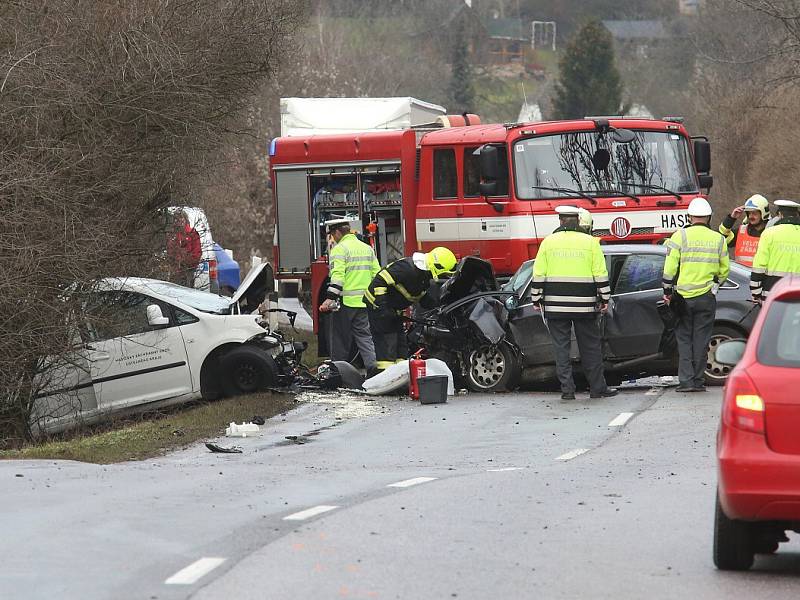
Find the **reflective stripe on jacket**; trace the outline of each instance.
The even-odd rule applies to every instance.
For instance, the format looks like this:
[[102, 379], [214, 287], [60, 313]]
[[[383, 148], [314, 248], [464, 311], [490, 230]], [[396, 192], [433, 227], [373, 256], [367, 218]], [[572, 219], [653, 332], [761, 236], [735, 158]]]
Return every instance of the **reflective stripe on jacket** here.
[[766, 229], [762, 236], [753, 261], [750, 286], [752, 295], [758, 297], [765, 295], [780, 278], [785, 275], [800, 273], [800, 221], [793, 219], [783, 219], [780, 223], [770, 228]]
[[610, 290], [605, 259], [597, 239], [572, 227], [563, 227], [546, 237], [540, 246], [534, 263], [532, 291], [532, 301], [536, 303], [543, 302], [546, 318], [593, 318], [597, 309], [598, 296], [603, 303], [609, 302]]
[[730, 267], [726, 242], [724, 237], [703, 224], [694, 224], [676, 231], [665, 244], [668, 249], [663, 275], [663, 286], [666, 295], [671, 295], [675, 289], [683, 298], [694, 298], [709, 292], [715, 282], [723, 283], [727, 279]]
[[432, 277], [430, 272], [417, 268], [411, 257], [398, 260], [380, 270], [369, 285], [364, 295], [366, 302], [373, 307], [386, 306], [394, 310], [400, 311], [423, 299], [428, 291]]
[[734, 260], [739, 263], [744, 265], [751, 266], [758, 247], [762, 231], [755, 235], [751, 235], [747, 224], [742, 224], [739, 229], [735, 244], [734, 255]]
[[329, 254], [330, 268], [330, 282], [327, 292], [327, 299], [340, 299], [345, 306], [356, 308], [364, 308], [364, 293], [372, 279], [381, 268], [371, 246], [359, 240], [354, 234], [350, 233], [342, 237]]

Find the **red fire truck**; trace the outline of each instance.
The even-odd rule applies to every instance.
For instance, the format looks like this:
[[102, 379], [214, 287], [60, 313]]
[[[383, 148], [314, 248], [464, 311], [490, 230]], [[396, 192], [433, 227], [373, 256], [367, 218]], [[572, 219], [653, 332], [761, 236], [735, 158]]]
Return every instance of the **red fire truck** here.
[[276, 204], [275, 266], [277, 278], [302, 279], [305, 300], [310, 304], [315, 325], [327, 275], [327, 246], [323, 223], [330, 218], [350, 218], [354, 229], [370, 239], [382, 265], [413, 252], [444, 245], [460, 257], [474, 255], [490, 261], [499, 277], [512, 275], [521, 263], [535, 256], [542, 239], [559, 226], [555, 206], [566, 204], [582, 206], [593, 212], [595, 234], [606, 243], [657, 243], [685, 224], [688, 201], [711, 186], [709, 141], [705, 138], [690, 138], [680, 118], [651, 119], [608, 117], [591, 117], [580, 120], [429, 128], [273, 139], [270, 148], [270, 169]]

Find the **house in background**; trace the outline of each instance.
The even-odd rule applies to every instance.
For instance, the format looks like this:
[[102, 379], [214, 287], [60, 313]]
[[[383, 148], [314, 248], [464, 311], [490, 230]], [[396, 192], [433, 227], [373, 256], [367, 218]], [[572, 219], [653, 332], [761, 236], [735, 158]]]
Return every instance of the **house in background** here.
[[485, 50], [484, 59], [487, 64], [501, 64], [520, 63], [524, 62], [526, 48], [530, 48], [531, 36], [531, 24], [518, 19], [498, 18], [489, 18], [482, 22], [485, 32]]
[[672, 38], [670, 34], [662, 21], [658, 20], [603, 20], [602, 24], [612, 35], [617, 46], [624, 52], [633, 52], [646, 59], [648, 48]]

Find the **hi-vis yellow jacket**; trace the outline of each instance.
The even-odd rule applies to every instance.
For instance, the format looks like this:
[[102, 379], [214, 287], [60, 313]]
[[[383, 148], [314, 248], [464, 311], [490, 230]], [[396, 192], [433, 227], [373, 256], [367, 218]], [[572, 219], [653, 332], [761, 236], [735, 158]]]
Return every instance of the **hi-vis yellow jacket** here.
[[605, 259], [597, 239], [583, 232], [569, 226], [556, 229], [553, 234], [546, 237], [540, 246], [534, 263], [532, 293], [532, 301], [536, 303], [543, 302], [546, 318], [594, 318], [597, 307], [598, 296], [602, 303], [607, 303], [610, 296], [610, 290]]
[[790, 219], [784, 218], [776, 225], [765, 230], [763, 234], [753, 261], [750, 286], [752, 295], [756, 298], [763, 297], [782, 276], [793, 274], [800, 274], [800, 221], [794, 218]]
[[675, 289], [683, 298], [694, 298], [709, 292], [715, 282], [723, 283], [727, 279], [730, 267], [726, 241], [722, 235], [704, 224], [694, 224], [676, 231], [665, 244], [669, 251], [664, 265], [663, 284], [665, 295], [671, 295]]
[[329, 254], [330, 268], [330, 282], [327, 292], [327, 298], [335, 300], [341, 298], [342, 305], [354, 308], [365, 308], [364, 293], [375, 275], [381, 269], [371, 246], [359, 240], [354, 234], [350, 233], [342, 237]]

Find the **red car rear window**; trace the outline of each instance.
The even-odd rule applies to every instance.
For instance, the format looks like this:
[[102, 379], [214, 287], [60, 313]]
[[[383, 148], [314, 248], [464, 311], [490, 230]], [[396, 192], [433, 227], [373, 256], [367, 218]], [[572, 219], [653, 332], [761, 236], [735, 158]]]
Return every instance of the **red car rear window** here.
[[757, 357], [759, 362], [765, 365], [783, 367], [800, 367], [800, 300], [794, 300], [786, 301], [780, 300], [772, 303], [763, 325], [762, 331], [757, 349]]

